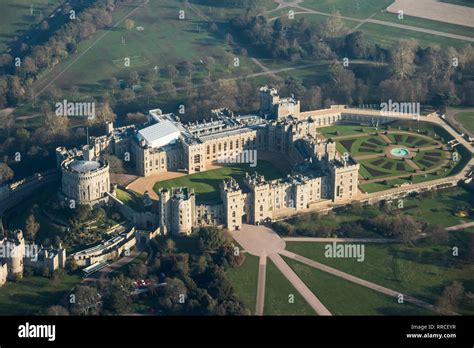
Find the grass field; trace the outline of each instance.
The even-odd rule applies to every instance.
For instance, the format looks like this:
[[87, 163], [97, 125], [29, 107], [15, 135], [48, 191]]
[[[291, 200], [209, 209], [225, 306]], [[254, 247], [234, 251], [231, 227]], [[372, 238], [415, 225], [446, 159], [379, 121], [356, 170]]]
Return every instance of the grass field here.
[[234, 289], [234, 292], [238, 299], [240, 299], [251, 312], [253, 314], [255, 311], [258, 277], [259, 261], [258, 257], [247, 254], [245, 256], [245, 261], [240, 267], [228, 269], [226, 273], [227, 278], [231, 282]]
[[[435, 303], [445, 286], [449, 285], [455, 280], [462, 282], [466, 290], [472, 292], [474, 288], [474, 265], [465, 263], [459, 258], [454, 257], [450, 246], [437, 246], [424, 244], [416, 247], [411, 247], [399, 244], [383, 245], [365, 244], [365, 262], [358, 262], [354, 259], [342, 258], [329, 259], [324, 256], [324, 243], [306, 243], [290, 242], [286, 244], [288, 250], [361, 278], [403, 293], [411, 295], [431, 303]], [[462, 314], [474, 314], [474, 305], [464, 304], [461, 309]], [[460, 250], [467, 251], [461, 245]]]
[[0, 5], [1, 9], [0, 14], [0, 54], [6, 49], [8, 43], [15, 39], [15, 37], [20, 35], [41, 21], [41, 18], [47, 17], [53, 9], [63, 2], [59, 0], [0, 0]]
[[[143, 27], [142, 32], [135, 29], [127, 31], [122, 24], [108, 31], [99, 31], [90, 39], [79, 44], [77, 53], [56, 66], [52, 73], [46, 75], [38, 82], [36, 86], [44, 86], [51, 80], [51, 76], [65, 69], [73, 62], [72, 66], [66, 70], [54, 84], [58, 88], [64, 90], [66, 94], [71, 86], [78, 86], [81, 96], [98, 95], [112, 91], [109, 81], [114, 76], [120, 79], [126, 79], [131, 71], [142, 73], [151, 70], [157, 65], [161, 70], [160, 76], [155, 82], [155, 86], [159, 87], [164, 81], [170, 81], [164, 70], [170, 64], [175, 65], [179, 62], [187, 60], [191, 62], [196, 66], [192, 75], [193, 80], [205, 77], [209, 74], [202, 66], [201, 59], [208, 55], [215, 58], [216, 63], [211, 70], [211, 75], [231, 75], [239, 70], [248, 68], [251, 72], [260, 70], [251, 60], [232, 51], [232, 47], [225, 44], [221, 33], [211, 34], [207, 29], [208, 23], [186, 6], [184, 21], [178, 18], [179, 11], [185, 8], [181, 1], [167, 0], [150, 1], [147, 5], [133, 13], [129, 18], [135, 21], [136, 27]], [[225, 66], [223, 57], [225, 53], [240, 58], [240, 66], [236, 69]], [[122, 8], [114, 13], [115, 24], [134, 8], [130, 5]], [[173, 81], [178, 84], [184, 81], [188, 76], [181, 72]], [[130, 67], [124, 66], [125, 58], [131, 58]], [[99, 38], [99, 44], [91, 46]], [[136, 0], [134, 6], [143, 2]], [[77, 57], [84, 53], [82, 57], [74, 62]]]
[[434, 314], [429, 311], [418, 307], [408, 303], [399, 304], [396, 298], [381, 294], [375, 291], [347, 281], [288, 258], [284, 259], [301, 279], [328, 309], [334, 315], [427, 315]]
[[[264, 311], [264, 315], [316, 315], [315, 311], [310, 306], [278, 269], [271, 260], [268, 260], [266, 270], [266, 285]], [[294, 303], [290, 303], [289, 299], [290, 295], [294, 295]]]
[[68, 294], [70, 290], [82, 280], [79, 275], [63, 275], [55, 285], [52, 280], [48, 278], [37, 276], [32, 276], [26, 277], [17, 282], [8, 282], [0, 290], [0, 315], [28, 315], [44, 313], [48, 307], [58, 304], [61, 299]]
[[375, 13], [384, 9], [394, 2], [391, 0], [324, 0], [304, 0], [302, 6], [306, 8], [328, 13], [332, 13], [338, 11], [344, 16], [359, 18], [366, 18]]
[[474, 112], [461, 112], [455, 115], [456, 120], [462, 124], [467, 130], [473, 134], [474, 134]]
[[[460, 206], [466, 206], [474, 209], [474, 196], [467, 190], [460, 188], [450, 188], [452, 189], [442, 191], [438, 194], [434, 194], [430, 197], [403, 198], [404, 207], [402, 213], [410, 215], [417, 219], [426, 223], [438, 225], [444, 227], [449, 227], [474, 221], [474, 216], [466, 217], [459, 217], [455, 215], [455, 210]], [[367, 218], [374, 217], [383, 213], [378, 206], [373, 205], [371, 206], [365, 206], [361, 212], [354, 212], [350, 209], [341, 212], [337, 212], [332, 215], [317, 215], [309, 214], [285, 220], [296, 229], [311, 229], [318, 225], [336, 228], [345, 223], [355, 222]], [[363, 231], [362, 233], [346, 235], [346, 237], [360, 238], [381, 237], [370, 231]]]
[[241, 185], [246, 172], [252, 173], [256, 171], [260, 174], [264, 175], [266, 179], [270, 180], [282, 177], [284, 175], [268, 161], [258, 161], [257, 167], [253, 168], [246, 164], [227, 166], [217, 169], [194, 174], [188, 175], [174, 179], [159, 182], [154, 185], [154, 190], [158, 193], [161, 188], [183, 187], [194, 188], [196, 195], [197, 202], [220, 203], [219, 185], [225, 178], [234, 177]]
[[407, 25], [411, 26], [449, 33], [466, 36], [474, 37], [474, 28], [442, 22], [416, 17], [413, 17], [404, 15], [403, 19], [398, 19], [398, 14], [386, 12], [382, 12], [384, 13], [379, 13], [373, 18], [379, 20], [387, 21], [403, 25]]
[[[365, 23], [359, 28], [365, 35], [370, 42], [377, 44], [383, 47], [388, 47], [402, 39], [413, 39], [417, 40], [421, 47], [425, 48], [429, 46], [436, 45], [443, 47], [447, 47], [451, 46], [459, 49], [469, 43], [467, 41], [425, 33], [404, 29], [386, 26], [373, 23]], [[442, 32], [442, 27], [438, 30]]]

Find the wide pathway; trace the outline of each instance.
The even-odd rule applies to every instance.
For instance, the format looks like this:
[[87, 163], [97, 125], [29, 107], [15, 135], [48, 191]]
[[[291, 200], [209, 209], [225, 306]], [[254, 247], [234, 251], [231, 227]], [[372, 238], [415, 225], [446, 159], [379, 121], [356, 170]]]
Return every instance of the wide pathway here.
[[257, 294], [256, 307], [255, 314], [258, 315], [263, 315], [264, 313], [265, 292], [266, 274], [266, 270], [267, 258], [266, 254], [262, 253], [264, 254], [260, 255], [259, 264], [258, 281]]
[[[401, 293], [397, 291], [393, 290], [351, 275], [294, 253], [286, 250], [286, 241], [315, 242], [352, 242], [383, 243], [395, 243], [399, 240], [371, 238], [322, 238], [300, 237], [290, 237], [282, 238], [273, 230], [265, 226], [259, 226], [244, 224], [241, 230], [231, 232], [232, 237], [240, 244], [245, 251], [252, 255], [259, 256], [259, 266], [257, 292], [255, 315], [263, 315], [264, 311], [266, 276], [266, 269], [267, 257], [271, 260], [293, 286], [316, 312], [318, 315], [331, 315], [331, 313], [318, 298], [299, 277], [284, 260], [281, 256], [285, 256], [315, 268], [389, 296], [397, 298]], [[403, 294], [404, 300], [405, 301], [429, 310], [435, 310], [435, 306], [410, 296]]]

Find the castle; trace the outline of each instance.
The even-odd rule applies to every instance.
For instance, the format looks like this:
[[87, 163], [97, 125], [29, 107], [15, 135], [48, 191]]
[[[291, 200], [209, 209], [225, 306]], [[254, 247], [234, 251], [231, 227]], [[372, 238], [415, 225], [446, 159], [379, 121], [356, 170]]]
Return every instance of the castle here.
[[40, 270], [46, 268], [51, 273], [60, 268], [64, 268], [66, 261], [66, 250], [60, 246], [58, 249], [39, 247], [32, 244], [26, 244], [21, 229], [11, 232], [11, 236], [3, 236], [0, 240], [0, 286], [3, 286], [7, 280], [15, 280], [23, 276], [25, 266]]
[[160, 193], [159, 213], [160, 229], [162, 234], [173, 233], [190, 234], [195, 227], [209, 225], [226, 227], [231, 230], [240, 229], [243, 222], [257, 224], [308, 209], [325, 202], [343, 202], [353, 200], [358, 194], [358, 176], [359, 164], [348, 155], [342, 156], [336, 151], [335, 143], [330, 140], [317, 138], [317, 128], [348, 119], [363, 120], [374, 123], [374, 117], [340, 106], [305, 113], [300, 111], [300, 102], [292, 98], [280, 98], [276, 89], [263, 86], [260, 90], [260, 110], [258, 114], [236, 115], [230, 110], [225, 108], [213, 110], [211, 120], [184, 125], [176, 114], [163, 114], [160, 109], [151, 110], [148, 116], [150, 125], [142, 129], [132, 126], [116, 128], [108, 122], [105, 136], [89, 138], [89, 144], [81, 150], [57, 149], [57, 158], [63, 174], [62, 194], [82, 204], [96, 204], [105, 198], [110, 189], [108, 166], [102, 156], [112, 154], [134, 164], [137, 174], [145, 177], [170, 171], [181, 171], [189, 174], [205, 171], [217, 162], [235, 163], [249, 157], [248, 153], [278, 153], [296, 163], [303, 163], [298, 171], [281, 179], [269, 181], [257, 173], [247, 176], [240, 185], [234, 180], [226, 180], [220, 185], [221, 204], [197, 204], [194, 192], [187, 188], [164, 189]]

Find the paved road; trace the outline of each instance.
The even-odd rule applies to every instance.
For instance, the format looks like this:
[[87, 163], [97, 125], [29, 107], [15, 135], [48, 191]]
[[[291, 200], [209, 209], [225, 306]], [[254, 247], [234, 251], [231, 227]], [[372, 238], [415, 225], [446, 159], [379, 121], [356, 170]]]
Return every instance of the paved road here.
[[474, 222], [471, 222], [462, 224], [454, 226], [452, 226], [445, 229], [448, 231], [453, 231], [462, 230], [467, 228], [472, 227], [474, 226]]
[[321, 302], [311, 291], [297, 275], [286, 263], [279, 254], [273, 254], [268, 257], [274, 262], [276, 266], [308, 303], [316, 312], [319, 315], [324, 315], [328, 316], [332, 315], [330, 312]]
[[263, 255], [260, 255], [259, 264], [258, 283], [256, 303], [256, 307], [255, 314], [258, 315], [263, 315], [264, 313], [265, 292], [266, 276], [266, 271], [267, 257], [265, 254], [261, 254]]

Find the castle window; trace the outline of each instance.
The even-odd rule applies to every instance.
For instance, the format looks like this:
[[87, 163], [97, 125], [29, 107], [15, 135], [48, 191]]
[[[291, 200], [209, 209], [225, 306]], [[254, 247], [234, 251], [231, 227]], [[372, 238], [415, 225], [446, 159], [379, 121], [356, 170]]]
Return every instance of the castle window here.
[[260, 206], [260, 211], [263, 211], [263, 205]]
[[211, 154], [210, 153], [210, 147], [208, 144], [207, 149], [207, 155]]
[[230, 150], [233, 150], [233, 141], [230, 141]]

